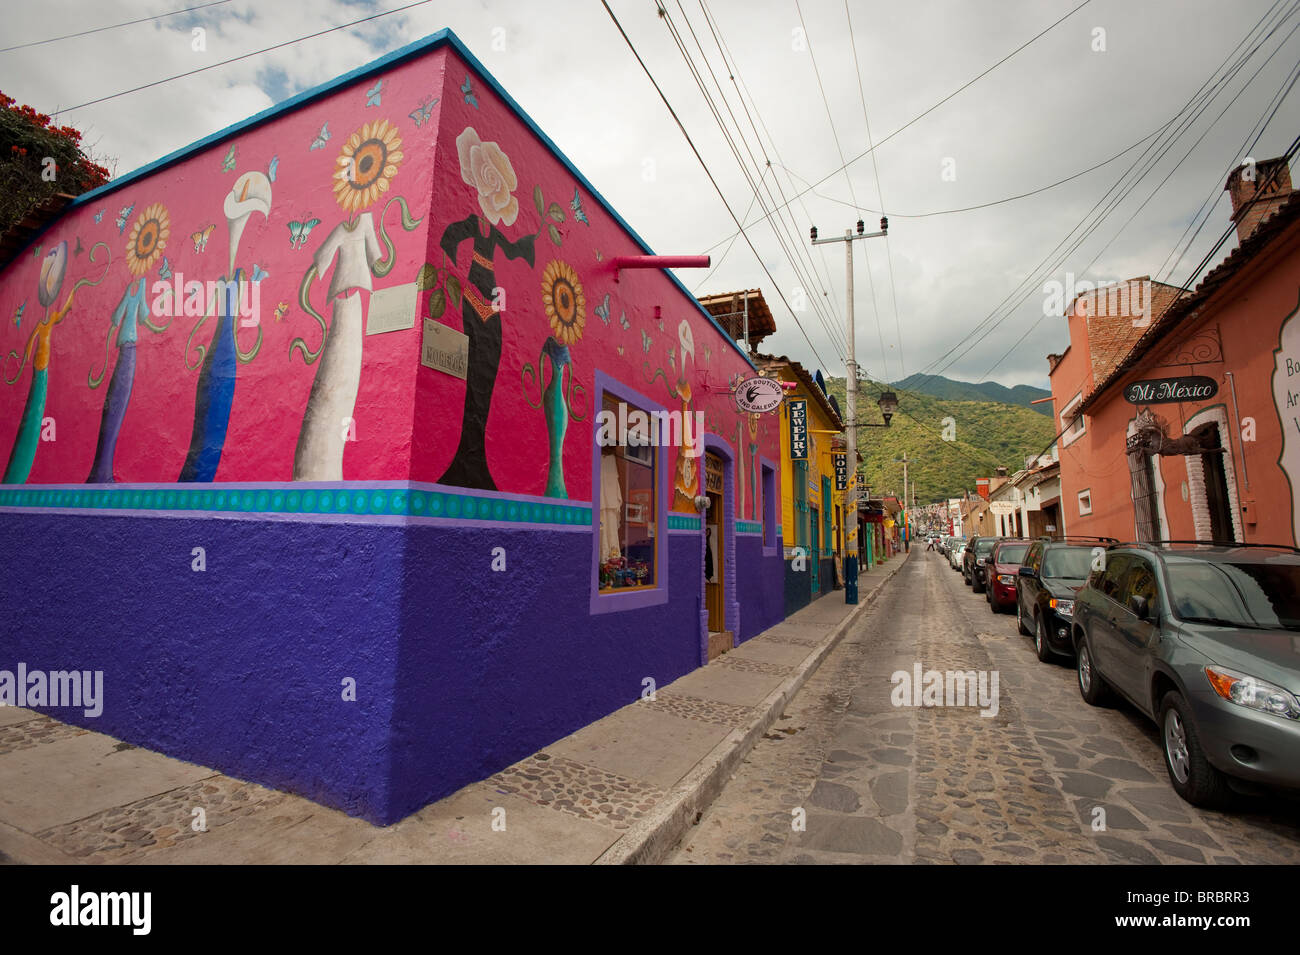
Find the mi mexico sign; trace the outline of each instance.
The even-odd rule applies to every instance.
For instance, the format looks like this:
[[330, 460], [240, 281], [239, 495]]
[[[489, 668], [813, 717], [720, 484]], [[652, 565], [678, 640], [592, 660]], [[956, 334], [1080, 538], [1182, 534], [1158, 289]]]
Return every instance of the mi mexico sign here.
[[1214, 379], [1204, 376], [1187, 376], [1183, 377], [1144, 380], [1131, 383], [1124, 390], [1125, 400], [1132, 404], [1151, 404], [1206, 400], [1217, 395], [1218, 385]]

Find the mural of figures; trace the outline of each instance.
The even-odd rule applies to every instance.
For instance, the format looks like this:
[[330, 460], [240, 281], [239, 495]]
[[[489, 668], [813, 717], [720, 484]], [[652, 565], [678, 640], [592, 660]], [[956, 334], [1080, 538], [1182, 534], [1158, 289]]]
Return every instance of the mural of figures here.
[[[290, 345], [290, 354], [300, 348], [308, 365], [321, 358], [307, 404], [295, 452], [293, 480], [342, 481], [342, 460], [360, 383], [365, 315], [361, 295], [372, 291], [371, 276], [385, 277], [395, 264], [395, 250], [383, 227], [384, 214], [394, 201], [400, 205], [403, 229], [413, 231], [422, 220], [412, 218], [405, 200], [396, 195], [385, 204], [377, 231], [372, 213], [364, 210], [389, 190], [404, 158], [396, 127], [383, 119], [366, 123], [349, 138], [339, 156], [334, 188], [335, 199], [351, 218], [335, 226], [317, 250], [300, 288], [300, 305], [319, 322], [323, 335], [320, 348], [312, 354], [301, 337]], [[337, 259], [327, 295], [332, 304], [332, 316], [327, 330], [323, 319], [308, 300], [311, 280], [322, 277]], [[381, 256], [381, 238], [387, 253]]]
[[486, 458], [485, 431], [502, 351], [502, 323], [495, 300], [494, 256], [499, 249], [508, 259], [522, 259], [531, 266], [534, 262], [536, 234], [512, 241], [497, 229], [496, 224], [513, 225], [520, 209], [513, 192], [518, 183], [509, 159], [494, 142], [483, 143], [473, 127], [467, 127], [456, 140], [463, 182], [476, 188], [482, 215], [474, 214], [446, 227], [439, 245], [454, 263], [460, 244], [472, 240], [472, 255], [462, 299], [463, 332], [468, 338], [468, 370], [460, 439], [452, 461], [437, 483], [491, 490], [496, 489]]
[[[32, 361], [32, 380], [20, 420], [19, 427], [1, 483], [25, 483], [31, 471], [38, 445], [48, 391], [48, 371], [51, 354], [51, 338], [54, 327], [62, 323], [71, 311], [77, 290], [85, 286], [97, 285], [103, 281], [108, 269], [96, 280], [82, 279], [75, 284], [60, 308], [51, 310], [61, 290], [68, 266], [68, 242], [62, 241], [48, 253], [42, 263], [38, 288], [38, 300], [47, 313], [29, 336], [21, 354], [12, 350], [7, 357], [19, 359], [19, 366], [13, 378], [6, 379], [6, 385], [17, 381], [28, 360]], [[99, 248], [109, 249], [106, 243], [98, 242], [92, 246], [89, 257], [91, 263], [96, 262], [96, 253]]]
[[753, 520], [760, 520], [759, 481], [759, 460], [758, 455], [759, 447], [758, 440], [760, 415], [752, 412], [748, 416], [748, 426], [749, 440], [748, 444], [749, 462], [749, 518]]
[[694, 421], [691, 411], [692, 390], [687, 379], [686, 369], [688, 355], [694, 362], [694, 347], [693, 334], [687, 321], [682, 319], [677, 330], [681, 351], [680, 375], [676, 390], [682, 401], [683, 444], [678, 454], [674, 485], [674, 510], [694, 510], [694, 497], [698, 494], [700, 452], [695, 446], [703, 437], [694, 433], [694, 429], [686, 427], [686, 423]]
[[[126, 247], [126, 264], [136, 280], [129, 284], [112, 316], [106, 343], [105, 371], [107, 366], [107, 350], [112, 346], [115, 328], [118, 353], [105, 398], [95, 455], [86, 483], [112, 483], [114, 452], [131, 396], [136, 366], [137, 324], [142, 323], [155, 332], [162, 332], [167, 326], [155, 326], [150, 320], [145, 274], [150, 271], [166, 247], [170, 232], [170, 218], [164, 205], [155, 203], [144, 211], [134, 225]], [[92, 370], [88, 375], [88, 383], [93, 390], [102, 383], [104, 371], [97, 378]]]
[[[252, 214], [256, 212], [269, 217], [272, 199], [270, 180], [262, 172], [250, 171], [239, 176], [224, 202], [229, 241], [228, 271], [222, 279], [226, 299], [217, 305], [216, 327], [207, 346], [196, 346], [203, 364], [197, 384], [193, 430], [188, 453], [178, 480], [182, 482], [210, 482], [214, 480], [224, 447], [234, 395], [238, 362], [251, 360], [261, 347], [262, 331], [259, 324], [255, 346], [246, 355], [239, 352], [235, 334], [235, 324], [245, 280], [244, 270], [235, 267], [240, 239]], [[205, 314], [190, 333], [190, 341], [210, 316]]]
[[[521, 373], [527, 402], [534, 408], [543, 408], [548, 432], [549, 457], [545, 496], [568, 498], [563, 471], [563, 447], [569, 419], [580, 422], [585, 418], [574, 409], [575, 400], [580, 402], [585, 390], [575, 382], [569, 346], [581, 339], [585, 325], [585, 296], [576, 272], [565, 262], [554, 260], [545, 269], [542, 280], [542, 300], [553, 334], [546, 339], [536, 365], [525, 364]], [[544, 371], [543, 358], [550, 360], [551, 379], [543, 391], [541, 401], [535, 404], [528, 395], [528, 381], [531, 376], [540, 387]], [[568, 386], [563, 385], [564, 372], [568, 369]]]

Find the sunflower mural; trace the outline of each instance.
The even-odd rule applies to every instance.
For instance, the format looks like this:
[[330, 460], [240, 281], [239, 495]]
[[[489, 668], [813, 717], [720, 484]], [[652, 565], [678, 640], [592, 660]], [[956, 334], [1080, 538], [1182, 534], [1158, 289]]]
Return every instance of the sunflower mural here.
[[[229, 237], [228, 271], [220, 279], [224, 293], [219, 304], [214, 300], [208, 301], [203, 315], [190, 332], [187, 342], [186, 356], [193, 350], [197, 356], [194, 365], [186, 357], [186, 367], [192, 369], [202, 364], [196, 388], [194, 420], [190, 445], [178, 480], [182, 482], [209, 482], [214, 480], [223, 452], [234, 395], [238, 365], [252, 361], [260, 350], [263, 334], [259, 321], [254, 346], [247, 353], [241, 350], [236, 339], [235, 320], [249, 282], [244, 269], [235, 266], [241, 237], [254, 213], [269, 218], [272, 202], [271, 181], [261, 171], [247, 171], [238, 177], [223, 202]], [[195, 336], [212, 315], [214, 307], [218, 312], [212, 335], [207, 344], [193, 345]]]
[[[502, 352], [502, 319], [493, 291], [497, 286], [494, 261], [497, 253], [534, 265], [536, 233], [512, 241], [497, 228], [515, 224], [520, 207], [513, 193], [519, 182], [509, 158], [495, 142], [483, 142], [473, 127], [466, 127], [456, 140], [463, 182], [473, 189], [480, 210], [446, 227], [439, 243], [443, 252], [455, 264], [458, 250], [466, 241], [471, 243], [470, 261], [461, 296], [463, 331], [468, 339], [468, 368], [460, 439], [452, 461], [437, 483], [491, 490], [497, 489], [486, 460], [485, 431]], [[561, 369], [568, 363], [567, 347], [558, 344], [551, 349], [552, 366]], [[569, 314], [576, 318], [577, 298], [573, 298]], [[534, 369], [534, 377], [540, 385], [540, 372]]]
[[125, 261], [132, 278], [112, 315], [106, 336], [104, 367], [97, 376], [93, 369], [88, 374], [88, 384], [93, 390], [99, 387], [107, 370], [110, 352], [116, 343], [117, 357], [105, 397], [95, 454], [86, 483], [112, 483], [115, 448], [131, 397], [136, 367], [136, 351], [139, 323], [157, 333], [164, 331], [168, 325], [157, 326], [151, 322], [147, 293], [147, 276], [161, 257], [171, 234], [170, 216], [164, 204], [154, 203], [146, 208], [134, 222], [126, 244]]
[[[338, 156], [333, 189], [335, 199], [349, 218], [335, 226], [318, 248], [299, 288], [299, 304], [318, 324], [322, 339], [314, 352], [300, 336], [290, 344], [290, 356], [300, 350], [307, 366], [320, 361], [307, 403], [295, 453], [293, 479], [312, 481], [342, 480], [342, 457], [360, 383], [365, 315], [361, 292], [372, 292], [372, 276], [381, 278], [389, 274], [396, 261], [395, 246], [385, 231], [384, 220], [389, 207], [396, 202], [400, 206], [402, 228], [409, 233], [423, 220], [412, 218], [405, 198], [394, 195], [382, 206], [377, 227], [370, 208], [387, 194], [405, 159], [397, 126], [382, 118], [366, 122], [346, 140]], [[311, 282], [322, 277], [334, 265], [327, 294], [333, 312], [329, 325], [310, 303]]]
[[[32, 361], [32, 377], [18, 429], [2, 479], [3, 483], [25, 483], [29, 477], [39, 442], [47, 396], [52, 334], [54, 328], [65, 320], [72, 308], [76, 292], [84, 286], [98, 285], [104, 280], [111, 264], [111, 256], [99, 278], [94, 280], [83, 278], [76, 282], [61, 307], [54, 307], [68, 270], [68, 245], [63, 240], [49, 250], [42, 262], [38, 284], [38, 301], [46, 310], [45, 317], [37, 323], [21, 352], [11, 350], [5, 359], [18, 359], [19, 365], [12, 378], [5, 378], [6, 384], [13, 384], [21, 375], [28, 360]], [[98, 250], [109, 251], [108, 244], [101, 241], [91, 247], [88, 260], [94, 264]]]
[[[526, 399], [532, 407], [544, 409], [549, 441], [549, 460], [545, 496], [568, 498], [563, 473], [563, 446], [569, 419], [584, 420], [574, 409], [575, 401], [580, 401], [586, 390], [575, 383], [569, 346], [581, 339], [585, 327], [586, 301], [582, 285], [576, 272], [569, 263], [553, 259], [544, 270], [541, 285], [543, 306], [552, 332], [544, 343], [536, 365], [525, 364], [521, 373]], [[534, 403], [528, 395], [530, 378], [541, 388], [544, 358], [550, 361], [551, 377], [542, 394], [540, 402]], [[562, 384], [566, 368], [568, 372], [568, 385]]]

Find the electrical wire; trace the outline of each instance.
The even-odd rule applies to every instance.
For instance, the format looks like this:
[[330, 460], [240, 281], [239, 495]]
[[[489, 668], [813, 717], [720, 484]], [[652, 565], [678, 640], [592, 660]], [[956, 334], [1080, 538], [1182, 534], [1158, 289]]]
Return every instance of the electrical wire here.
[[116, 92], [61, 110], [60, 113], [70, 112], [94, 105], [213, 69], [325, 35], [433, 2], [433, 0], [416, 0], [400, 7], [363, 17], [356, 20], [292, 39], [258, 50], [154, 81], [129, 89]]
[[212, 2], [205, 3], [175, 11], [118, 23], [41, 40], [18, 44], [0, 49], [0, 53], [33, 47], [78, 37], [104, 32], [122, 27], [150, 21], [159, 20], [169, 17], [231, 2], [231, 0], [212, 0]]

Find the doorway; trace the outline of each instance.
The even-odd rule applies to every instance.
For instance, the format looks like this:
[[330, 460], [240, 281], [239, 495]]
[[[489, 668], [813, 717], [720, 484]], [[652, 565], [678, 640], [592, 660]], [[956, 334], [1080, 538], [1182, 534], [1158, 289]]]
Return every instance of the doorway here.
[[[1205, 477], [1205, 490], [1210, 519], [1211, 539], [1220, 542], [1231, 542], [1235, 540], [1234, 528], [1223, 452], [1200, 454]], [[1202, 439], [1202, 446], [1222, 447], [1218, 426], [1210, 423], [1195, 431]]]
[[705, 528], [706, 537], [704, 571], [706, 606], [710, 633], [720, 633], [726, 630], [725, 614], [724, 533], [725, 526], [724, 517], [726, 503], [724, 489], [722, 460], [709, 452], [705, 460], [706, 493], [709, 503]]
[[809, 558], [809, 563], [811, 574], [811, 589], [814, 596], [820, 592], [819, 573], [821, 549], [820, 544], [820, 536], [819, 509], [811, 506], [811, 552]]

